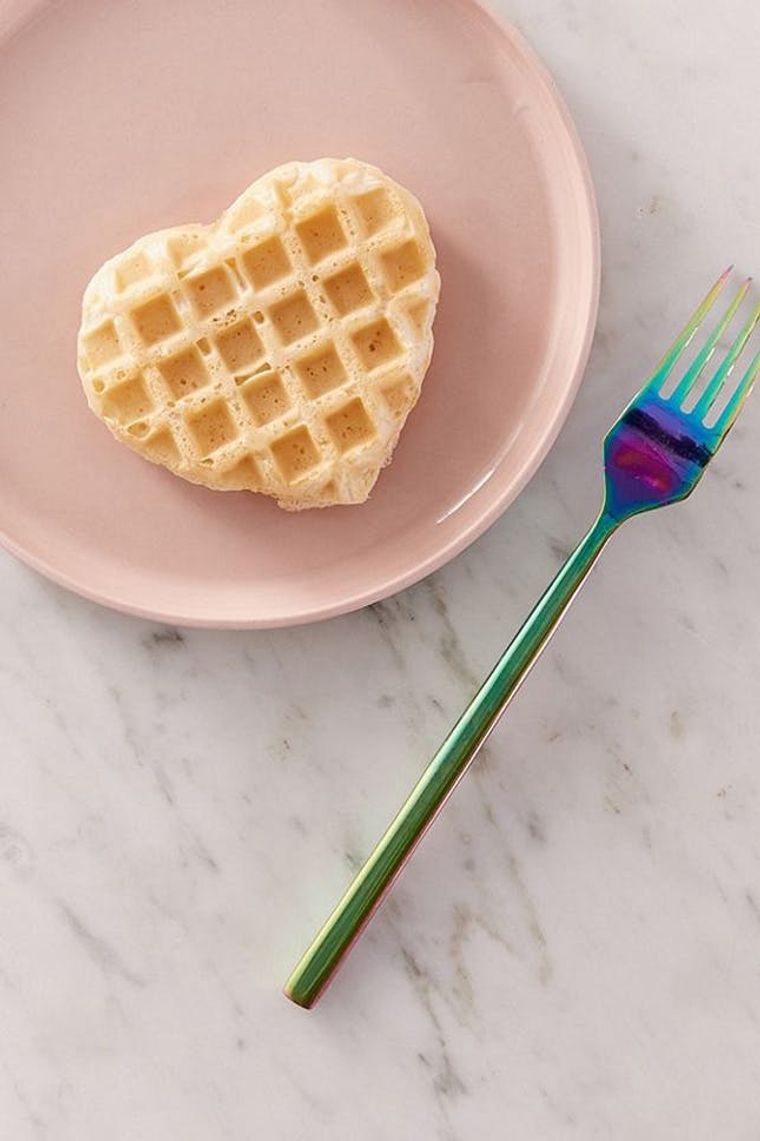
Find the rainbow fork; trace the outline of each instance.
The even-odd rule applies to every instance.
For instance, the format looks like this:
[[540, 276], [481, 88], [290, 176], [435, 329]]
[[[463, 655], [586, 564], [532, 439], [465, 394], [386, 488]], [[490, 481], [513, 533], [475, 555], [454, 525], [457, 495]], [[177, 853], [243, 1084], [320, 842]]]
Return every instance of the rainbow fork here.
[[732, 272], [729, 266], [705, 297], [647, 382], [608, 433], [604, 444], [605, 500], [597, 520], [553, 580], [417, 782], [410, 795], [295, 968], [285, 986], [285, 995], [307, 1009], [315, 1003], [427, 828], [463, 774], [548, 641], [611, 535], [633, 515], [682, 500], [693, 491], [736, 419], [760, 369], [760, 351], [732, 389], [727, 383], [760, 318], [760, 305], [756, 306], [705, 384], [704, 373], [749, 290], [750, 280], [744, 282], [690, 364], [671, 390], [675, 366], [725, 286]]

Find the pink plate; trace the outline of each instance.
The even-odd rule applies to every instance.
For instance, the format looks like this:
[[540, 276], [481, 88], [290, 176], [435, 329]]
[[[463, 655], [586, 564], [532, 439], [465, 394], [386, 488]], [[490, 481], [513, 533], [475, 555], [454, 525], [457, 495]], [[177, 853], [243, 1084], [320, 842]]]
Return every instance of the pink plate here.
[[[571, 406], [589, 350], [598, 292], [598, 235], [592, 188], [583, 154], [568, 114], [542, 65], [515, 30], [500, 26], [472, 0], [229, 0], [211, 5], [203, 0], [8, 0], [0, 6], [0, 321], [4, 367], [0, 423], [0, 533], [8, 549], [53, 579], [99, 602], [172, 623], [237, 627], [285, 626], [338, 614], [380, 599], [430, 573], [473, 541], [518, 494], [545, 455]], [[101, 261], [150, 229], [213, 218], [254, 178], [280, 162], [324, 156], [356, 156], [380, 166], [419, 195], [431, 222], [443, 283], [433, 364], [395, 455], [367, 505], [288, 515], [262, 496], [197, 489], [130, 453], [88, 412], [76, 372], [75, 345], [82, 288]]]

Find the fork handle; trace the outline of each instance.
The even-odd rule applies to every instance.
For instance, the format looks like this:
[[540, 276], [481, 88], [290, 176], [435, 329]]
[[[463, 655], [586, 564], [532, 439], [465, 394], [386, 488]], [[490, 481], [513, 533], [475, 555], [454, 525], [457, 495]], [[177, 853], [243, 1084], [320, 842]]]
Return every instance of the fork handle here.
[[604, 511], [564, 564], [434, 756], [399, 811], [294, 969], [284, 988], [287, 998], [307, 1009], [315, 1003], [417, 845], [544, 648], [619, 521]]

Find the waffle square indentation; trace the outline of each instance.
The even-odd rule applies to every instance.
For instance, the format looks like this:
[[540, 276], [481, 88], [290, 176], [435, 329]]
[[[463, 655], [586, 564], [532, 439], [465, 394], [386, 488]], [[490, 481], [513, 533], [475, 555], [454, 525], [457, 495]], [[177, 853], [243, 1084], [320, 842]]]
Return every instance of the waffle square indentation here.
[[296, 231], [310, 264], [316, 264], [331, 254], [345, 247], [347, 241], [336, 210], [333, 206], [327, 206], [305, 220], [296, 224]]
[[253, 456], [249, 454], [244, 456], [229, 468], [218, 475], [219, 483], [225, 488], [231, 490], [259, 490], [263, 485], [263, 480], [261, 472]]
[[315, 399], [336, 388], [345, 382], [347, 375], [341, 360], [335, 348], [331, 344], [309, 355], [298, 360], [294, 366], [297, 375], [310, 398]]
[[143, 342], [147, 345], [152, 345], [171, 336], [181, 328], [181, 322], [176, 309], [171, 299], [168, 295], [163, 294], [155, 297], [131, 311], [131, 318], [138, 334]]
[[264, 354], [264, 349], [260, 339], [252, 323], [247, 317], [215, 337], [215, 343], [218, 351], [228, 369], [233, 373], [246, 368], [260, 359]]
[[263, 289], [288, 275], [292, 270], [291, 264], [284, 246], [279, 237], [273, 236], [246, 251], [241, 257], [246, 274], [257, 289]]
[[240, 389], [241, 394], [257, 425], [262, 426], [282, 416], [291, 407], [291, 402], [280, 375], [275, 372], [268, 372], [254, 378], [244, 384]]
[[199, 317], [208, 316], [231, 304], [236, 297], [236, 291], [230, 276], [224, 268], [217, 266], [196, 277], [185, 279], [184, 285], [190, 297], [194, 309]]
[[150, 413], [154, 407], [154, 403], [141, 373], [130, 378], [109, 388], [103, 397], [103, 414], [108, 418], [114, 419], [123, 425], [128, 425]]
[[319, 324], [318, 319], [304, 291], [302, 290], [289, 296], [282, 301], [272, 306], [269, 311], [270, 318], [279, 338], [284, 345], [289, 345], [316, 330]]
[[94, 368], [107, 363], [119, 356], [121, 350], [118, 335], [113, 321], [109, 320], [84, 337], [84, 349], [90, 366]]
[[360, 398], [356, 397], [325, 418], [325, 422], [332, 438], [339, 451], [344, 454], [368, 442], [376, 436], [376, 430], [363, 402]]
[[285, 481], [290, 484], [294, 483], [318, 465], [320, 456], [310, 432], [305, 425], [301, 425], [281, 437], [271, 445], [271, 451], [278, 467]]
[[237, 428], [224, 401], [220, 399], [208, 403], [186, 417], [185, 422], [199, 454], [204, 458], [235, 439], [238, 434]]
[[391, 292], [395, 293], [400, 291], [423, 276], [425, 272], [425, 265], [420, 248], [415, 240], [411, 239], [394, 248], [383, 252], [380, 258], [384, 276]]
[[159, 363], [158, 368], [165, 383], [172, 397], [177, 400], [207, 385], [211, 379], [207, 371], [202, 357], [197, 348], [193, 346]]
[[154, 461], [167, 465], [179, 462], [180, 453], [169, 427], [163, 427], [143, 443], [142, 448]]
[[333, 307], [340, 316], [344, 316], [365, 306], [373, 300], [373, 294], [362, 268], [357, 262], [338, 273], [324, 280], [323, 284], [326, 295]]
[[401, 347], [391, 326], [385, 318], [380, 318], [354, 333], [351, 338], [364, 367], [369, 371], [386, 364], [398, 357], [402, 351]]
[[372, 236], [390, 224], [397, 215], [388, 192], [383, 187], [379, 187], [354, 198], [353, 203], [362, 221], [366, 236]]
[[399, 417], [407, 413], [415, 401], [416, 393], [415, 386], [408, 375], [404, 374], [400, 376], [395, 376], [388, 380], [381, 383], [380, 391], [389, 410], [394, 416]]

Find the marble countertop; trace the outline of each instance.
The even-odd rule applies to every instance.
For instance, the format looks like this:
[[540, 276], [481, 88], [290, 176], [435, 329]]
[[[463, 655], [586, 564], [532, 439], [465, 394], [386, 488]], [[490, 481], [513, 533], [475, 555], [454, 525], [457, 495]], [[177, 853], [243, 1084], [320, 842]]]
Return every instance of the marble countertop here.
[[589, 587], [318, 1011], [307, 1015], [280, 996], [283, 978], [460, 708], [591, 516], [598, 497], [598, 472], [588, 455], [693, 299], [727, 261], [760, 272], [757, 42], [760, 13], [754, 0], [638, 2], [504, 0], [498, 7], [526, 33], [552, 69], [576, 118], [596, 180], [603, 232], [603, 287], [598, 331], [585, 384], [561, 438], [529, 488], [491, 531], [445, 570], [385, 604], [315, 627], [267, 633], [184, 632], [107, 612], [51, 585], [3, 554], [0, 558], [0, 1136], [5, 1141], [390, 1141], [484, 1138], [751, 1141], [760, 1130], [760, 702], [760, 612], [756, 576], [760, 549], [760, 398], [750, 406], [699, 492], [683, 507], [635, 522], [613, 542]]

